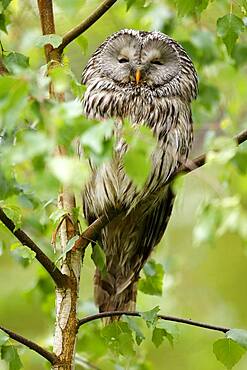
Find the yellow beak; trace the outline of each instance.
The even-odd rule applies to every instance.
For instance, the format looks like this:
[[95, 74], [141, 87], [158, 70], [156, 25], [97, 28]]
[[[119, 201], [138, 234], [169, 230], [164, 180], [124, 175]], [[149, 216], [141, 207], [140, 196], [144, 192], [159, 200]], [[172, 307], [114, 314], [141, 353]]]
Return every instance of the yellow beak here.
[[136, 83], [138, 84], [141, 78], [141, 71], [138, 69], [137, 68], [135, 75]]

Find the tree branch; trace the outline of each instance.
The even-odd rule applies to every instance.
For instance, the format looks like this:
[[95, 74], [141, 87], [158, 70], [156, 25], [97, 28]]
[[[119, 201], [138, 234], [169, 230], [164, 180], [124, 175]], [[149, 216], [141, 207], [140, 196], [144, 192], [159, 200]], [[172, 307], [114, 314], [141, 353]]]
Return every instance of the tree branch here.
[[84, 250], [90, 243], [96, 241], [99, 233], [101, 229], [105, 227], [112, 219], [121, 214], [121, 210], [113, 210], [106, 216], [107, 215], [102, 215], [91, 224], [88, 227], [80, 236], [77, 241], [76, 241], [73, 249], [75, 250], [80, 249]]
[[[225, 333], [231, 329], [229, 328], [212, 325], [206, 323], [194, 321], [190, 319], [186, 319], [172, 316], [164, 315], [157, 315], [158, 318], [162, 320], [175, 322], [189, 325], [203, 328], [211, 330], [218, 331]], [[109, 317], [126, 315], [129, 316], [141, 317], [141, 312], [129, 311], [111, 311], [107, 312], [103, 312], [89, 316], [86, 317], [78, 321], [78, 328], [83, 325], [87, 323], [95, 320], [104, 318]]]
[[[81, 235], [75, 244], [74, 248], [77, 249], [81, 248], [84, 249], [93, 241], [96, 241], [98, 235], [102, 228], [106, 226], [112, 219], [120, 215], [122, 211], [121, 209], [118, 210], [112, 210], [108, 215], [108, 217], [104, 216], [105, 215], [101, 216], [91, 224], [88, 227]], [[165, 186], [173, 181], [175, 177], [189, 173], [204, 165], [206, 158], [206, 154], [202, 154], [194, 159], [189, 161], [189, 165], [184, 164], [180, 166], [176, 172], [169, 178], [167, 182], [164, 186]], [[235, 136], [234, 139], [237, 143], [239, 145], [246, 141], [247, 141], [247, 130], [244, 131]], [[159, 191], [160, 193], [160, 188]]]
[[68, 285], [69, 280], [67, 276], [61, 273], [61, 272], [55, 265], [37, 245], [23, 230], [19, 229], [15, 229], [15, 225], [11, 219], [7, 216], [0, 206], [0, 219], [2, 222], [23, 245], [28, 247], [35, 252], [36, 256], [35, 257], [50, 275], [55, 283], [59, 287], [63, 287]]
[[[203, 154], [199, 156], [192, 160], [188, 161], [189, 165], [184, 164], [180, 166], [176, 172], [170, 177], [167, 183], [170, 183], [175, 177], [179, 175], [184, 174], [191, 172], [204, 165], [206, 160], [206, 154]], [[247, 130], [244, 130], [244, 131], [240, 133], [233, 138], [237, 143], [239, 145], [246, 141], [247, 139]]]
[[18, 334], [4, 327], [0, 326], [0, 329], [10, 336], [9, 337], [22, 344], [29, 348], [48, 360], [51, 364], [54, 364], [56, 362], [57, 358], [54, 353], [50, 352], [46, 350], [42, 347], [37, 344]]
[[58, 52], [62, 53], [65, 47], [75, 39], [83, 33], [101, 17], [112, 7], [117, 0], [104, 0], [101, 5], [98, 6], [94, 12], [90, 15], [80, 24], [69, 31], [64, 35], [63, 40], [61, 44], [58, 48]]
[[[43, 34], [44, 35], [51, 34], [55, 34], [55, 26], [53, 12], [53, 5], [51, 0], [38, 0], [38, 5], [40, 17], [41, 26]], [[47, 62], [54, 60], [60, 62], [61, 56], [60, 51], [59, 53], [58, 49], [54, 49], [52, 45], [48, 44], [44, 46], [45, 52], [45, 54]]]
[[[66, 255], [62, 262], [61, 270], [69, 281], [69, 285], [56, 289], [56, 319], [54, 333], [53, 351], [57, 357], [56, 364], [52, 365], [54, 370], [66, 370], [74, 368], [75, 349], [77, 330], [77, 304], [79, 293], [79, 287], [81, 266], [83, 254], [81, 250], [76, 251], [69, 251]], [[74, 195], [69, 187], [63, 186], [58, 197], [58, 207], [63, 210], [68, 214], [60, 226], [60, 250], [64, 252], [68, 242], [73, 236], [78, 235], [78, 222], [74, 222], [72, 216], [73, 210], [76, 206], [76, 201]], [[39, 10], [43, 34], [55, 33], [55, 24], [52, 4], [53, 0], [38, 0]], [[48, 63], [48, 75], [53, 68], [61, 65], [61, 53], [58, 49], [54, 49], [51, 45], [47, 45], [45, 50], [46, 52], [46, 59]], [[54, 83], [51, 81], [49, 88], [50, 92], [50, 97], [61, 102], [65, 101], [65, 96], [64, 92], [58, 92], [55, 88]], [[57, 152], [58, 155], [66, 155], [66, 148], [58, 145]]]

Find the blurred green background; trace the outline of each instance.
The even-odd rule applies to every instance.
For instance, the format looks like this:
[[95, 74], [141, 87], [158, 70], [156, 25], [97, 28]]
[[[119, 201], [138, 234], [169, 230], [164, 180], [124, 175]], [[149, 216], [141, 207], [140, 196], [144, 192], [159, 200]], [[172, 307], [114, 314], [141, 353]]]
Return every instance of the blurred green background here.
[[[163, 314], [178, 316], [229, 327], [247, 328], [247, 293], [246, 222], [247, 202], [246, 145], [243, 146], [241, 160], [246, 159], [244, 172], [240, 167], [239, 153], [231, 156], [228, 142], [219, 143], [215, 138], [222, 135], [230, 138], [247, 126], [247, 107], [246, 103], [247, 89], [246, 77], [247, 67], [247, 36], [243, 32], [230, 57], [223, 42], [217, 35], [216, 25], [217, 19], [229, 13], [232, 2], [223, 0], [211, 1], [201, 15], [189, 9], [184, 17], [178, 16], [176, 4], [181, 1], [136, 1], [127, 13], [125, 1], [120, 0], [101, 19], [67, 48], [65, 53], [70, 62], [72, 70], [79, 81], [84, 65], [93, 51], [108, 35], [123, 28], [163, 31], [181, 42], [193, 60], [198, 71], [200, 80], [200, 96], [193, 106], [195, 136], [192, 157], [207, 150], [212, 154], [207, 165], [175, 183], [175, 188], [178, 193], [173, 212], [166, 234], [152, 257], [164, 266], [165, 274], [162, 298], [138, 292], [137, 310], [147, 310], [159, 305]], [[1, 244], [4, 248], [0, 257], [0, 323], [5, 326], [46, 346], [52, 345], [52, 333], [54, 321], [54, 300], [53, 287], [36, 261], [26, 268], [18, 262], [18, 254], [10, 251], [9, 246], [16, 242], [14, 238], [0, 225]], [[220, 370], [225, 367], [213, 355], [213, 341], [222, 337], [220, 333], [190, 326], [170, 324], [177, 333], [173, 349], [166, 340], [157, 350], [149, 339], [137, 348], [138, 358], [146, 363], [137, 369], [174, 370]], [[40, 26], [36, 2], [27, 0], [13, 0], [9, 8], [8, 35], [1, 33], [2, 46], [6, 52], [17, 51], [29, 57], [31, 68], [36, 72], [45, 63], [43, 50], [35, 46], [35, 41], [40, 34]], [[80, 355], [101, 369], [131, 369], [137, 362], [137, 356], [118, 366], [109, 361], [110, 355], [99, 339], [98, 329], [100, 322], [81, 327], [78, 349]], [[62, 35], [85, 18], [101, 2], [92, 0], [55, 0], [54, 5], [56, 21], [56, 33]], [[23, 227], [53, 259], [50, 243], [52, 227], [47, 212], [23, 202]], [[80, 311], [82, 316], [96, 311], [93, 301], [93, 279], [94, 265], [90, 257], [91, 252], [88, 248], [81, 278]], [[24, 370], [42, 370], [47, 368], [45, 361], [36, 354], [19, 347]], [[233, 12], [238, 16], [245, 17], [242, 1], [233, 1]], [[245, 370], [247, 366], [247, 355], [235, 366], [235, 370]], [[0, 360], [0, 370], [7, 369], [6, 364]], [[33, 179], [24, 170], [27, 183]], [[219, 156], [225, 154], [225, 160], [219, 160]], [[50, 186], [43, 183], [38, 186], [45, 188]], [[148, 330], [144, 329], [147, 337], [151, 335]]]

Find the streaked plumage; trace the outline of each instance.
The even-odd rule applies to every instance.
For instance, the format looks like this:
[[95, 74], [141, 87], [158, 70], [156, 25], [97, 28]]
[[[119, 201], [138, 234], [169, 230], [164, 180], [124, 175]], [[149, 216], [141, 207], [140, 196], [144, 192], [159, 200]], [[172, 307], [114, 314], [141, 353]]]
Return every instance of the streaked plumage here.
[[[108, 38], [95, 52], [90, 59], [83, 73], [83, 82], [88, 87], [83, 100], [84, 112], [88, 117], [102, 120], [114, 117], [116, 123], [115, 132], [117, 143], [112, 161], [92, 170], [92, 177], [83, 193], [84, 213], [89, 223], [116, 208], [125, 211], [104, 228], [100, 234], [99, 241], [105, 252], [107, 260], [107, 277], [102, 277], [99, 271], [96, 271], [95, 284], [95, 295], [100, 311], [134, 309], [136, 297], [136, 285], [140, 271], [154, 247], [160, 240], [166, 228], [170, 215], [174, 198], [170, 186], [163, 186], [180, 164], [186, 160], [191, 146], [192, 134], [191, 101], [197, 96], [197, 76], [191, 60], [181, 46], [171, 38], [159, 32], [147, 32], [131, 30], [122, 30]], [[122, 163], [122, 157], [126, 150], [126, 146], [121, 137], [122, 120], [127, 117], [133, 125], [146, 125], [150, 127], [158, 143], [152, 154], [152, 170], [142, 190], [138, 191], [125, 172]]]

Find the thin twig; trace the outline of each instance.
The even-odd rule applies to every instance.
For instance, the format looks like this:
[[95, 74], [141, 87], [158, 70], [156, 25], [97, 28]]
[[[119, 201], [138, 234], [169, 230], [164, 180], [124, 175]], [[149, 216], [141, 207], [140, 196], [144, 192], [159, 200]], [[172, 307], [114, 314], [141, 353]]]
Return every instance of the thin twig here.
[[90, 15], [81, 23], [80, 24], [69, 31], [64, 35], [63, 40], [61, 44], [58, 48], [58, 52], [62, 53], [63, 49], [70, 43], [84, 32], [101, 17], [104, 15], [117, 0], [104, 0], [101, 5], [98, 6], [94, 12]]
[[0, 326], [0, 329], [10, 336], [9, 337], [22, 344], [29, 348], [48, 360], [51, 364], [54, 364], [56, 362], [56, 358], [57, 359], [55, 354], [46, 350], [42, 347], [26, 338], [4, 327]]
[[61, 272], [49, 258], [37, 245], [23, 230], [19, 229], [15, 229], [15, 225], [11, 219], [7, 216], [0, 206], [0, 219], [3, 223], [21, 243], [23, 245], [28, 247], [35, 252], [36, 256], [35, 257], [46, 270], [50, 275], [58, 287], [63, 287], [68, 285], [68, 277]]
[[[230, 328], [212, 325], [206, 323], [194, 321], [190, 319], [186, 319], [172, 316], [164, 315], [156, 315], [159, 319], [167, 321], [171, 321], [184, 324], [193, 326], [200, 327], [211, 330], [218, 331], [225, 333], [230, 330]], [[87, 323], [95, 320], [104, 318], [109, 317], [126, 315], [129, 316], [141, 317], [142, 316], [141, 312], [131, 311], [111, 311], [107, 312], [103, 312], [89, 316], [86, 317], [78, 321], [78, 328], [83, 325]]]

